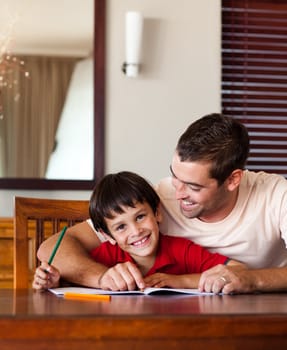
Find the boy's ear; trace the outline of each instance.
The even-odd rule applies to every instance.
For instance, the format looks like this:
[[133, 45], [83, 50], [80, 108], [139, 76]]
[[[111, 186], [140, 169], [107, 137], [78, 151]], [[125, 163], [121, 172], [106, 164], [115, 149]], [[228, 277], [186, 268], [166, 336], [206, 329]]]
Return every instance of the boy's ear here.
[[102, 230], [100, 230], [101, 233], [106, 239], [107, 240], [113, 245], [116, 245], [117, 243], [112, 236], [106, 233]]
[[160, 223], [162, 220], [162, 215], [160, 202], [158, 206], [155, 214], [157, 222]]

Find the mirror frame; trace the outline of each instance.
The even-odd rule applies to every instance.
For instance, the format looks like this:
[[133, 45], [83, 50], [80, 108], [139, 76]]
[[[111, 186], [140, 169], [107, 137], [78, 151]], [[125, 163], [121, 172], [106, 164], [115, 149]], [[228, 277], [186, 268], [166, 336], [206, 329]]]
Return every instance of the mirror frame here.
[[104, 126], [105, 112], [105, 36], [106, 14], [106, 0], [94, 0], [94, 55], [93, 53], [94, 61], [94, 145], [94, 178], [90, 180], [54, 180], [39, 178], [0, 178], [0, 189], [7, 189], [60, 190], [91, 190], [94, 186], [97, 180], [103, 176], [104, 172], [104, 140], [105, 130]]

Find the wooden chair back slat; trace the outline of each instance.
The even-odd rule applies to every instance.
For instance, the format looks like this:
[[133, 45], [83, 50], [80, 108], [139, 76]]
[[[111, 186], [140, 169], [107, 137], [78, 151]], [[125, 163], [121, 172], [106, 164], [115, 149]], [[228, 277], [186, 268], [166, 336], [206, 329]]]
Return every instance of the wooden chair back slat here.
[[29, 288], [32, 276], [35, 268], [38, 264], [36, 253], [41, 243], [52, 234], [59, 232], [64, 225], [71, 226], [79, 222], [86, 220], [89, 216], [89, 200], [73, 200], [51, 199], [20, 197], [15, 197], [14, 208], [14, 288]]

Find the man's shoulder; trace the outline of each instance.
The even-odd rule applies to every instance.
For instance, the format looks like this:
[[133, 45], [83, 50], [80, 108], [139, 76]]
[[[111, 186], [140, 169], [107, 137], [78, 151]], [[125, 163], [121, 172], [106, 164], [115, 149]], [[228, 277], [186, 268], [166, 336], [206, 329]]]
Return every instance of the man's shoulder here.
[[287, 187], [287, 182], [285, 178], [281, 175], [273, 173], [268, 173], [263, 171], [259, 171], [257, 172], [253, 171], [245, 170], [242, 182], [243, 185], [250, 186], [262, 185], [267, 186], [274, 186], [278, 184], [282, 184], [282, 185]]
[[248, 203], [255, 206], [254, 200], [258, 205], [260, 202], [262, 206], [264, 202], [269, 201], [278, 202], [278, 199], [286, 201], [287, 199], [287, 183], [286, 179], [282, 176], [277, 174], [264, 172], [263, 171], [255, 172], [246, 170], [240, 185], [240, 189], [241, 197], [247, 199], [248, 197]]
[[166, 198], [170, 198], [174, 199], [174, 188], [172, 184], [171, 177], [167, 177], [160, 180], [156, 186], [155, 184], [155, 189], [159, 195], [160, 196]]

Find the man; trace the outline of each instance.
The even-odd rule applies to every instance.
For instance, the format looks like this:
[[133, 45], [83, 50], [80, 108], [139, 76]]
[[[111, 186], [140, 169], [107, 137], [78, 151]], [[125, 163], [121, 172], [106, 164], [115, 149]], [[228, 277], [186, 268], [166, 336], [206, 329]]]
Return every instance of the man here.
[[[223, 293], [287, 290], [287, 182], [283, 177], [272, 174], [250, 172], [244, 169], [249, 150], [249, 141], [248, 134], [244, 126], [234, 119], [218, 114], [210, 114], [191, 124], [179, 139], [171, 165], [171, 178], [162, 180], [156, 189], [161, 199], [163, 219], [160, 230], [169, 235], [175, 234], [189, 238], [213, 252], [217, 252], [247, 264], [252, 270], [239, 270], [229, 266], [219, 265], [203, 273], [199, 283], [199, 289], [210, 291], [216, 280], [221, 278], [225, 283]], [[87, 253], [100, 244], [101, 236], [96, 234], [89, 223], [85, 222], [70, 228], [61, 248], [54, 261], [55, 266], [60, 270], [61, 276], [69, 281], [94, 287], [108, 268], [92, 261]], [[113, 273], [110, 277], [123, 288], [134, 289], [134, 279], [139, 287], [143, 282], [141, 275], [131, 278], [133, 272], [126, 270]], [[47, 260], [57, 237], [56, 235], [43, 243], [38, 252], [40, 260]]]

